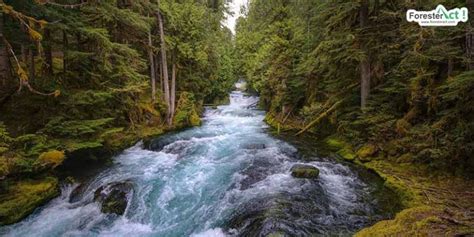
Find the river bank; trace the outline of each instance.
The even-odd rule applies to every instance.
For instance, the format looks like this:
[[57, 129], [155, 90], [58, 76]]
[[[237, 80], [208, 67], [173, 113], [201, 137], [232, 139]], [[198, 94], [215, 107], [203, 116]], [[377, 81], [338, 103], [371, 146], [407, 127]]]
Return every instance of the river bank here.
[[[473, 180], [468, 180], [438, 171], [433, 172], [428, 166], [421, 164], [412, 165], [409, 160], [399, 159], [386, 159], [382, 156], [378, 156], [367, 147], [362, 147], [358, 150], [338, 135], [325, 136], [323, 144], [327, 146], [336, 156], [359, 165], [374, 172], [384, 179], [384, 185], [393, 190], [400, 198], [403, 208], [393, 219], [380, 221], [374, 225], [363, 229], [356, 233], [355, 236], [376, 236], [425, 235], [432, 236], [445, 235], [449, 236], [468, 235], [474, 233], [474, 193], [472, 189], [474, 185]], [[290, 119], [281, 120], [268, 113], [264, 120], [278, 132], [284, 131], [288, 134], [295, 134], [303, 128], [299, 123]]]
[[[41, 157], [56, 160], [57, 164], [43, 164], [48, 166], [38, 170], [33, 163], [31, 170], [28, 174], [20, 173], [12, 177], [7, 177], [2, 180], [2, 191], [0, 197], [0, 224], [11, 224], [19, 221], [30, 214], [38, 207], [46, 203], [52, 199], [60, 195], [60, 180], [68, 179], [70, 182], [76, 170], [87, 170], [94, 166], [102, 166], [110, 161], [114, 155], [133, 145], [140, 140], [147, 139], [158, 136], [173, 129], [169, 129], [145, 126], [131, 130], [117, 132], [103, 140], [100, 144], [90, 148], [78, 149], [67, 152], [54, 150], [42, 153]], [[10, 154], [11, 159], [2, 159], [2, 164], [5, 170], [12, 166], [8, 163], [16, 162], [19, 158], [20, 154]]]
[[11, 152], [6, 153], [10, 158], [0, 159], [3, 170], [2, 177], [3, 175], [0, 198], [0, 225], [11, 224], [21, 220], [30, 214], [36, 209], [54, 198], [60, 196], [60, 183], [63, 181], [70, 182], [74, 182], [74, 177], [81, 179], [81, 177], [86, 177], [112, 162], [112, 158], [119, 153], [135, 144], [141, 140], [148, 140], [170, 132], [178, 131], [186, 127], [193, 126], [197, 126], [201, 123], [199, 117], [194, 116], [194, 121], [190, 122], [178, 121], [175, 126], [169, 127], [164, 125], [158, 126], [155, 124], [134, 125], [134, 128], [122, 129], [112, 132], [103, 137], [97, 142], [74, 140], [75, 141], [60, 139], [55, 142], [67, 144], [71, 149], [63, 151], [51, 150], [41, 153], [37, 159], [35, 159], [43, 163], [35, 162], [28, 164], [23, 164], [31, 166], [28, 171], [21, 170], [16, 174], [6, 177], [11, 173], [16, 172], [15, 165], [20, 161], [29, 159], [21, 157], [21, 153]]

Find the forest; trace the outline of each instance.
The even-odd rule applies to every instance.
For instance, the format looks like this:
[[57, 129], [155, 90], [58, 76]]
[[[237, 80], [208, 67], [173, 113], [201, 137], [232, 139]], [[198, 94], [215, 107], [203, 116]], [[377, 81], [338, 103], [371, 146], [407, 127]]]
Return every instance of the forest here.
[[[312, 236], [471, 236], [474, 232], [474, 0], [352, 0], [251, 0], [247, 1], [227, 0], [0, 0], [0, 211], [0, 236], [61, 236], [75, 234], [81, 236]], [[407, 9], [430, 11], [440, 4], [447, 9], [467, 7], [470, 19], [455, 26], [426, 27], [406, 20]], [[316, 179], [287, 175], [302, 164], [317, 170]], [[235, 33], [223, 23], [232, 15], [236, 17]], [[54, 222], [58, 214], [71, 216], [70, 222]], [[237, 1], [239, 10], [230, 9]], [[167, 162], [178, 162], [169, 168]]]

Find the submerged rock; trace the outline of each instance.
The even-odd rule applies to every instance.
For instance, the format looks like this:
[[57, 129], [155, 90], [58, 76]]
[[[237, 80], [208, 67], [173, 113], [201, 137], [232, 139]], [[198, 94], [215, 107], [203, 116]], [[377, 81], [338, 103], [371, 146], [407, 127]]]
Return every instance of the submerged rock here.
[[246, 149], [265, 149], [266, 147], [266, 145], [264, 144], [245, 144], [244, 146], [243, 144], [241, 148]]
[[81, 183], [74, 188], [69, 195], [69, 201], [70, 203], [74, 203], [80, 201], [82, 198], [86, 189], [87, 189], [87, 185], [85, 183]]
[[125, 211], [128, 204], [128, 196], [132, 194], [133, 190], [133, 184], [129, 182], [115, 182], [103, 186], [97, 189], [94, 194], [94, 201], [101, 203], [101, 211], [104, 213], [114, 213], [118, 215], [122, 215]]
[[319, 175], [319, 169], [311, 165], [297, 164], [291, 168], [291, 173], [293, 177], [300, 178], [317, 178]]

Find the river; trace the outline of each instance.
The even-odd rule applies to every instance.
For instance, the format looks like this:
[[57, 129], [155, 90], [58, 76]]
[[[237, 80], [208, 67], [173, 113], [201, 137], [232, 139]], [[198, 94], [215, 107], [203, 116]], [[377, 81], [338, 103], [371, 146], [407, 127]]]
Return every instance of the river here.
[[[263, 121], [265, 113], [254, 106], [258, 98], [235, 90], [230, 96], [230, 104], [206, 109], [201, 126], [170, 134], [154, 139], [148, 144], [139, 143], [115, 157], [112, 165], [91, 177], [82, 185], [80, 194], [71, 200], [72, 190], [77, 190], [78, 184], [63, 184], [61, 195], [37, 210], [27, 218], [16, 224], [0, 228], [0, 234], [7, 236], [172, 236], [264, 236], [270, 234], [277, 236], [348, 235], [379, 220], [392, 216], [390, 193], [382, 187], [382, 180], [365, 170], [330, 157], [319, 156], [317, 152], [304, 152], [315, 150], [309, 141], [294, 142], [284, 136], [272, 136], [271, 130]], [[95, 189], [112, 182], [128, 182], [133, 184], [133, 191], [128, 196], [128, 204], [123, 216], [101, 213], [99, 204], [93, 201]], [[320, 169], [320, 177], [314, 180], [293, 178], [290, 172], [291, 166], [301, 163], [312, 164]]]

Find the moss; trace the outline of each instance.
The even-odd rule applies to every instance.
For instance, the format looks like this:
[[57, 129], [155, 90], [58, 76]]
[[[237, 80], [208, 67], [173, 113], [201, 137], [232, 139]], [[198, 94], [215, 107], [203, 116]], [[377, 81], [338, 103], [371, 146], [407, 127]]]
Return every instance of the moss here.
[[339, 155], [343, 158], [347, 160], [353, 160], [356, 158], [356, 154], [354, 153], [350, 144], [336, 137], [328, 137], [325, 141], [325, 142], [328, 146], [329, 149]]
[[201, 120], [197, 111], [198, 111], [193, 94], [188, 92], [182, 92], [177, 103], [176, 112], [173, 120], [174, 124], [177, 128], [192, 126], [198, 126], [201, 124]]
[[0, 180], [3, 177], [7, 176], [9, 173], [9, 166], [8, 168], [7, 158], [3, 156], [0, 156]]
[[320, 171], [316, 167], [308, 165], [296, 165], [291, 168], [291, 173], [293, 177], [300, 178], [317, 178], [319, 174]]
[[54, 168], [58, 166], [63, 162], [65, 158], [65, 154], [64, 151], [52, 150], [51, 151], [45, 152], [40, 155], [38, 159], [38, 161], [42, 163], [47, 165], [51, 165]]
[[444, 236], [445, 233], [441, 231], [439, 233], [432, 225], [438, 225], [441, 221], [439, 217], [441, 210], [428, 206], [420, 206], [406, 209], [397, 214], [393, 220], [389, 220], [381, 221], [370, 227], [364, 229], [356, 234], [355, 237], [382, 236]]
[[339, 155], [343, 158], [347, 160], [354, 160], [356, 157], [355, 153], [352, 150], [348, 149], [342, 149], [337, 152], [338, 156]]
[[42, 204], [59, 195], [58, 180], [53, 177], [47, 177], [39, 180], [30, 180], [20, 181], [8, 187], [8, 191], [0, 196], [0, 224], [10, 224], [18, 221], [33, 212], [35, 208]]
[[280, 132], [293, 131], [298, 131], [301, 129], [300, 126], [299, 127], [295, 121], [294, 123], [291, 119], [287, 119], [283, 124], [274, 114], [270, 113], [267, 113], [265, 116], [264, 121], [270, 126], [275, 129], [279, 130]]
[[371, 144], [367, 144], [363, 146], [357, 151], [357, 156], [360, 158], [364, 159], [370, 157], [368, 156], [373, 156], [377, 151], [377, 147], [375, 145]]
[[194, 126], [200, 126], [201, 124], [201, 120], [198, 114], [194, 112], [194, 113], [191, 114], [189, 120], [189, 125]]
[[397, 163], [408, 163], [413, 162], [414, 158], [413, 154], [409, 153], [406, 153], [397, 158]]
[[[407, 181], [398, 177], [393, 173], [403, 173], [402, 169], [408, 169], [408, 167], [400, 166], [395, 166], [391, 165], [386, 162], [382, 161], [372, 161], [364, 164], [365, 167], [375, 172], [385, 180], [384, 185], [394, 191], [400, 197], [401, 203], [404, 208], [408, 208], [422, 204], [420, 191], [412, 188], [406, 183]], [[395, 171], [392, 169], [396, 169]]]

